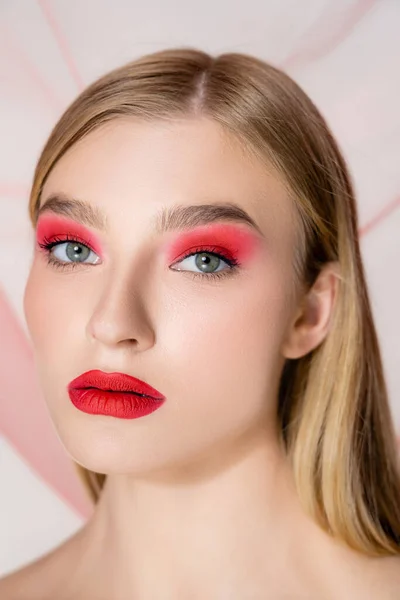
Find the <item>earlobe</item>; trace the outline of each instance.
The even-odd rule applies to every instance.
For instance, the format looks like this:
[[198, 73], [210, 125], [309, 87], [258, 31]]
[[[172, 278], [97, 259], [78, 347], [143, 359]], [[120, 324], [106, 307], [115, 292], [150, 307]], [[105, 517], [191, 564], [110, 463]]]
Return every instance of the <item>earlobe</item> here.
[[328, 334], [331, 322], [337, 294], [339, 281], [340, 277], [337, 262], [332, 262], [324, 266], [311, 289], [303, 296], [300, 307], [298, 307], [287, 337], [282, 347], [282, 353], [285, 358], [295, 359], [306, 355], [320, 345]]

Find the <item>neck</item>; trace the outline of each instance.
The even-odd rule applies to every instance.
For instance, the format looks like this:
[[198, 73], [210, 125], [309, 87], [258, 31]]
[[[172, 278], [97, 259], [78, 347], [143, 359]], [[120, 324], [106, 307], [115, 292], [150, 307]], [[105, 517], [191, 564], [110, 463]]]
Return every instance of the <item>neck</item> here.
[[235, 450], [227, 449], [212, 452], [218, 459], [203, 459], [196, 464], [144, 478], [122, 475], [109, 475], [94, 514], [82, 532], [82, 546], [84, 553], [77, 576], [89, 581], [91, 572], [103, 592], [108, 587], [107, 597], [164, 598], [188, 597], [193, 598], [216, 597], [227, 598], [262, 597], [262, 590], [270, 589], [274, 579], [279, 590], [278, 579], [286, 576], [289, 563], [301, 560], [296, 554], [296, 539], [299, 540], [299, 556], [304, 552], [304, 517], [298, 503], [290, 469], [281, 443], [260, 431], [243, 441], [239, 449], [236, 439]]

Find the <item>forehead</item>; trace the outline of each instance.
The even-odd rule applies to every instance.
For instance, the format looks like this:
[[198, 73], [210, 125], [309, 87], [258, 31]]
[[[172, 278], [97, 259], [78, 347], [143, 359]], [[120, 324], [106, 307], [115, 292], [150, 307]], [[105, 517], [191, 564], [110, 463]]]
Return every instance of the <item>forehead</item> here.
[[146, 122], [130, 119], [118, 119], [101, 126], [71, 147], [56, 164], [46, 181], [41, 197], [41, 203], [51, 194], [61, 194], [80, 200], [98, 208], [110, 224], [138, 223], [144, 226], [161, 210], [176, 205], [211, 204], [219, 202], [233, 203], [243, 208], [267, 235], [279, 232], [279, 237], [294, 236], [293, 206], [286, 187], [278, 175], [268, 166], [246, 152], [238, 140], [214, 121], [204, 118]]

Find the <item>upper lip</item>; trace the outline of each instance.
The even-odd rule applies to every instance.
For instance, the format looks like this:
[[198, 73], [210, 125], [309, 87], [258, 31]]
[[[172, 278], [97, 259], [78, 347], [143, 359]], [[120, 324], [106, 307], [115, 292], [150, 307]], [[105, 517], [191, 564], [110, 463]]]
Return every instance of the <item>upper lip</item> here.
[[112, 372], [106, 372], [99, 370], [91, 370], [82, 374], [68, 384], [69, 389], [76, 389], [95, 388], [106, 391], [113, 391], [133, 393], [149, 397], [160, 400], [165, 398], [161, 393], [147, 383], [130, 375], [124, 373]]

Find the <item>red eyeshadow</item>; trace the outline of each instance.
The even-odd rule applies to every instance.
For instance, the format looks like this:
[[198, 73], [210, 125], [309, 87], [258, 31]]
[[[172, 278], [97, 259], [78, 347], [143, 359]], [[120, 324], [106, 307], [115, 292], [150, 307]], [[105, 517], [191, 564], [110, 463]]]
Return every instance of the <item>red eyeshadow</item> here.
[[244, 228], [231, 224], [225, 224], [218, 223], [200, 227], [192, 231], [188, 232], [180, 233], [176, 239], [171, 243], [167, 244], [167, 258], [171, 262], [180, 258], [182, 254], [188, 253], [193, 248], [210, 245], [211, 246], [219, 246], [229, 252], [231, 256], [240, 262], [250, 259], [261, 243], [261, 238]]
[[37, 242], [41, 244], [46, 240], [51, 242], [53, 238], [62, 240], [63, 236], [68, 236], [68, 238], [73, 238], [86, 245], [101, 257], [102, 255], [101, 246], [96, 236], [82, 225], [66, 217], [46, 213], [39, 217], [36, 232]]

